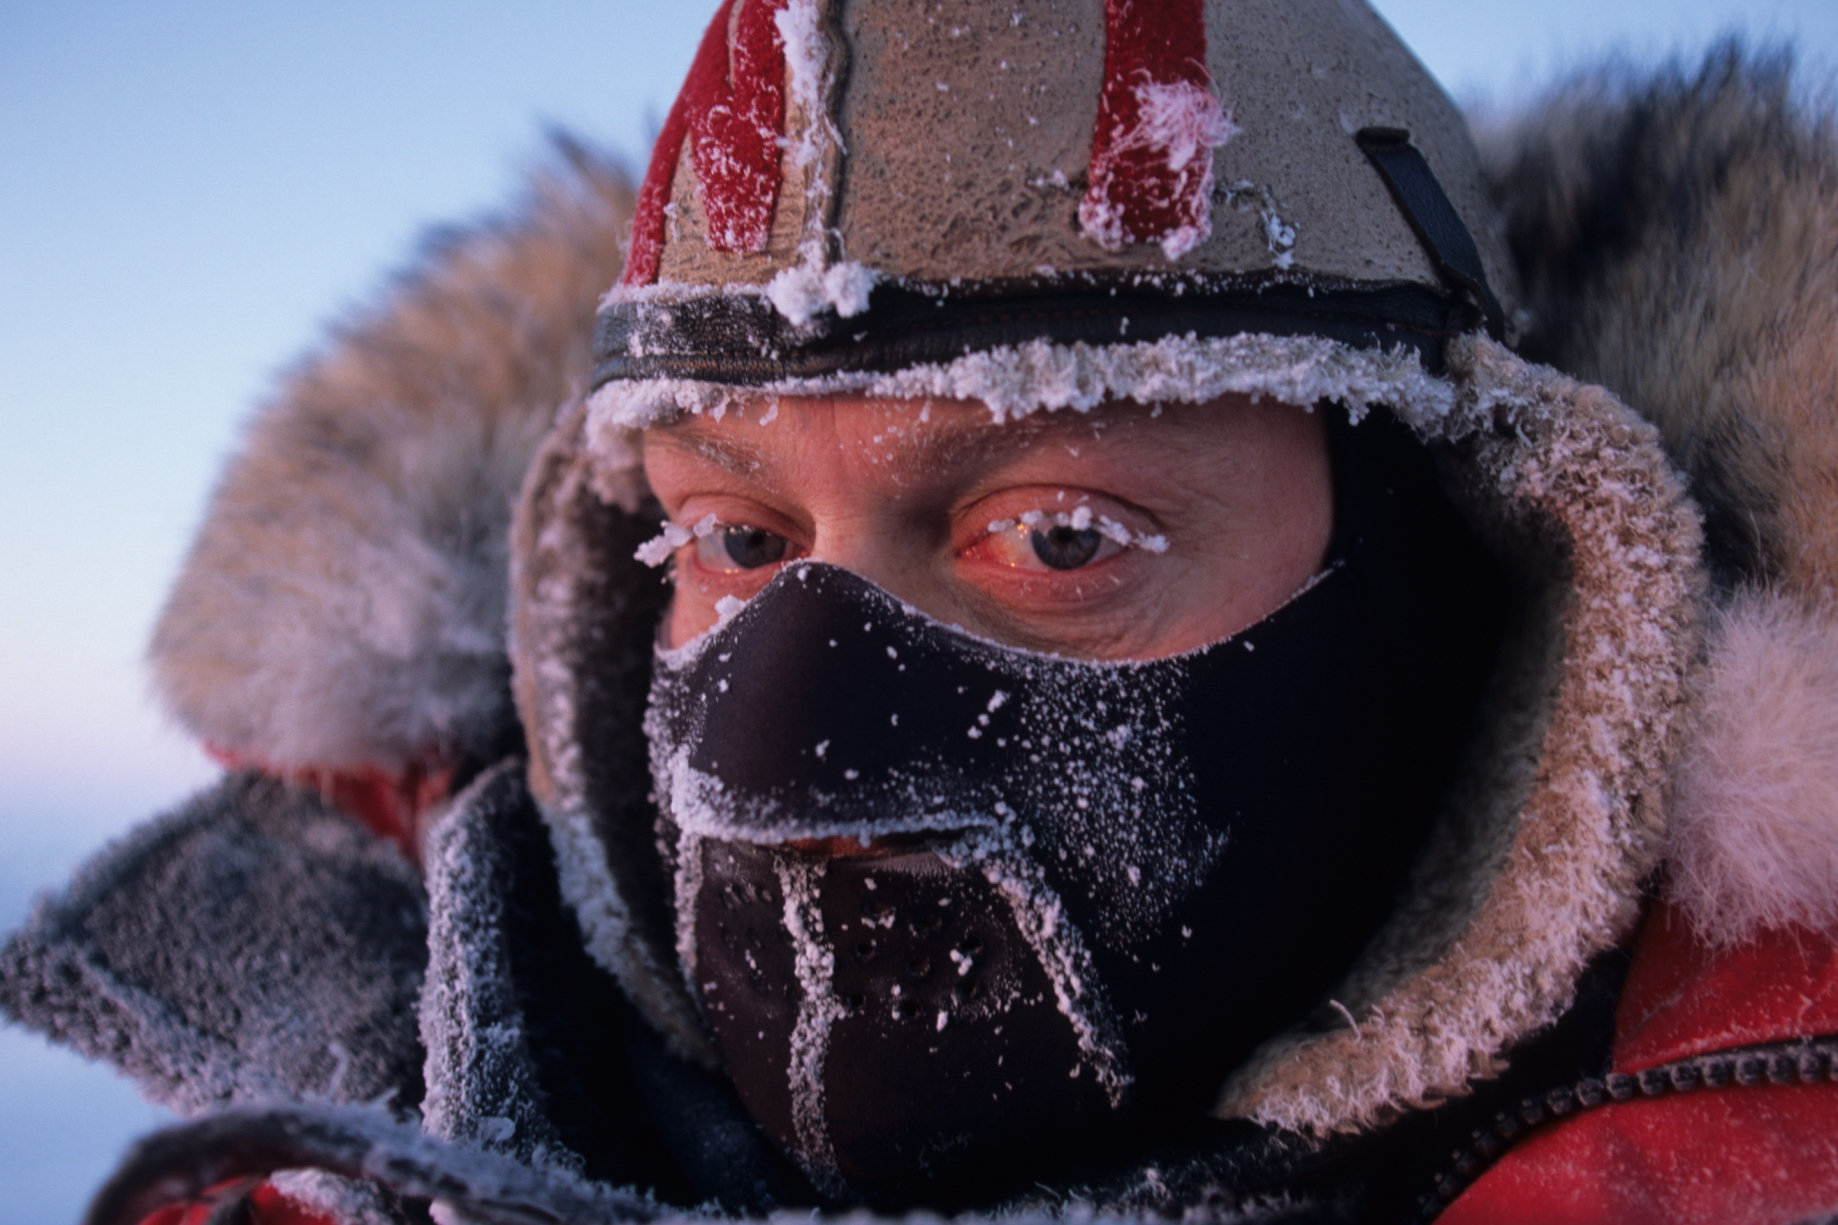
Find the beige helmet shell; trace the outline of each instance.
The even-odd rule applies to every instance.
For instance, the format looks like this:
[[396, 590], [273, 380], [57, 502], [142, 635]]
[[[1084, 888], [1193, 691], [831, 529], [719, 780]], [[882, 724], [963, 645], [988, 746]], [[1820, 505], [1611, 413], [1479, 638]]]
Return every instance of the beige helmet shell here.
[[[641, 200], [627, 273], [602, 310], [595, 381], [668, 377], [760, 385], [866, 366], [886, 370], [1031, 338], [1096, 343], [1173, 334], [1323, 334], [1367, 348], [1410, 340], [1433, 367], [1441, 340], [1499, 319], [1513, 304], [1514, 282], [1462, 116], [1387, 26], [1358, 0], [1181, 0], [1161, 5], [1079, 0], [993, 5], [897, 0], [730, 0], [717, 15], [659, 142]], [[1376, 128], [1400, 134], [1419, 158], [1478, 269], [1479, 295], [1452, 280], [1431, 237], [1358, 137]], [[1145, 168], [1177, 207], [1130, 222], [1127, 176]], [[916, 309], [955, 300], [951, 322]], [[890, 343], [918, 329], [931, 333], [932, 344]], [[1067, 324], [1066, 299], [1077, 300], [1085, 325]], [[1091, 293], [1133, 298], [1106, 309]], [[1183, 309], [1152, 318], [1177, 296]], [[992, 309], [1014, 326], [990, 327]], [[1013, 319], [1015, 301], [1037, 303]]]

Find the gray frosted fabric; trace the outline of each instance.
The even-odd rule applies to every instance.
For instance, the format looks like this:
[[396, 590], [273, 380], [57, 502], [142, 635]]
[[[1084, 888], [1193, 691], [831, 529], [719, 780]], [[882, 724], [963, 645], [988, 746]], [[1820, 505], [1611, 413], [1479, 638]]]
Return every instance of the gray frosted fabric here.
[[421, 1078], [415, 1011], [426, 957], [426, 901], [416, 872], [399, 853], [308, 792], [247, 775], [235, 775], [96, 856], [62, 896], [45, 899], [0, 954], [0, 1004], [11, 1017], [122, 1069], [153, 1099], [186, 1113], [224, 1104], [294, 1099], [345, 1102], [387, 1101], [396, 1109], [410, 1109], [419, 1101]]
[[429, 847], [429, 886], [433, 907], [431, 973], [421, 1005], [421, 1029], [428, 1053], [424, 1126], [431, 1135], [506, 1154], [526, 1164], [580, 1169], [580, 1159], [566, 1149], [547, 1114], [512, 973], [513, 957], [505, 910], [514, 903], [516, 866], [498, 840], [493, 826], [522, 818], [535, 825], [537, 818], [523, 783], [523, 762], [513, 761], [494, 768], [455, 799], [453, 810], [435, 831]]

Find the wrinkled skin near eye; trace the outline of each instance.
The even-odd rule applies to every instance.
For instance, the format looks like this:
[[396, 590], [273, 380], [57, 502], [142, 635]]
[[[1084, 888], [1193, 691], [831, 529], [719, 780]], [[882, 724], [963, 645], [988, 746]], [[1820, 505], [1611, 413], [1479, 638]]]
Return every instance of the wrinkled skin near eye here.
[[848, 568], [935, 618], [1010, 645], [1093, 659], [1153, 659], [1217, 641], [1260, 620], [1304, 585], [1323, 564], [1333, 516], [1325, 434], [1318, 414], [1293, 406], [1232, 396], [1202, 405], [1109, 404], [1088, 412], [1042, 412], [1002, 424], [975, 402], [887, 400], [841, 397], [764, 397], [720, 417], [688, 415], [644, 434], [645, 476], [673, 524], [702, 526], [674, 554], [675, 594], [665, 627], [665, 641], [678, 646], [715, 625], [722, 600], [751, 598], [784, 564], [807, 557]]

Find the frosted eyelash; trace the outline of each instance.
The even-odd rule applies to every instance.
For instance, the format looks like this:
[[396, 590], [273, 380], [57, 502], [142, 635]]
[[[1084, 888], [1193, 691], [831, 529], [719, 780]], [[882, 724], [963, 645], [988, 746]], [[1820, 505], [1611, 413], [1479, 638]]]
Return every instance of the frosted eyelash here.
[[1090, 507], [1081, 505], [1069, 512], [1032, 510], [1018, 517], [990, 521], [985, 530], [991, 534], [1006, 532], [1020, 525], [1035, 530], [1053, 527], [1064, 527], [1081, 532], [1095, 528], [1101, 535], [1124, 547], [1137, 547], [1153, 553], [1164, 553], [1169, 546], [1165, 536], [1139, 533], [1106, 516], [1094, 515]]
[[689, 528], [671, 521], [666, 520], [659, 534], [640, 545], [634, 552], [634, 558], [645, 565], [655, 567], [663, 565], [677, 549], [693, 540], [711, 535], [722, 527], [715, 514], [709, 513]]

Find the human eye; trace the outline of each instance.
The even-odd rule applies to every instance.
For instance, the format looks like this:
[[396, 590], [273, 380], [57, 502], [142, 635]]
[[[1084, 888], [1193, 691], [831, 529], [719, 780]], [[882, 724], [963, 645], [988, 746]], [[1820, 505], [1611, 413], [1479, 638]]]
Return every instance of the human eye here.
[[1116, 518], [1095, 511], [1088, 505], [1079, 505], [1070, 510], [1031, 509], [990, 521], [974, 549], [990, 562], [1016, 570], [1042, 574], [1071, 572], [1098, 566], [1132, 547], [1159, 553], [1167, 548], [1165, 538], [1134, 530]]
[[686, 559], [696, 572], [711, 576], [733, 576], [775, 565], [795, 554], [795, 547], [783, 534], [744, 522], [723, 521], [717, 514], [709, 513], [687, 526], [673, 519], [665, 522], [659, 535], [642, 545], [634, 555], [642, 562], [660, 567], [674, 558], [680, 568]]
[[743, 524], [723, 524], [717, 523], [708, 532], [697, 534], [694, 543], [695, 561], [702, 569], [718, 573], [737, 573], [774, 565], [786, 559], [791, 551], [790, 542], [784, 537], [766, 529]]

